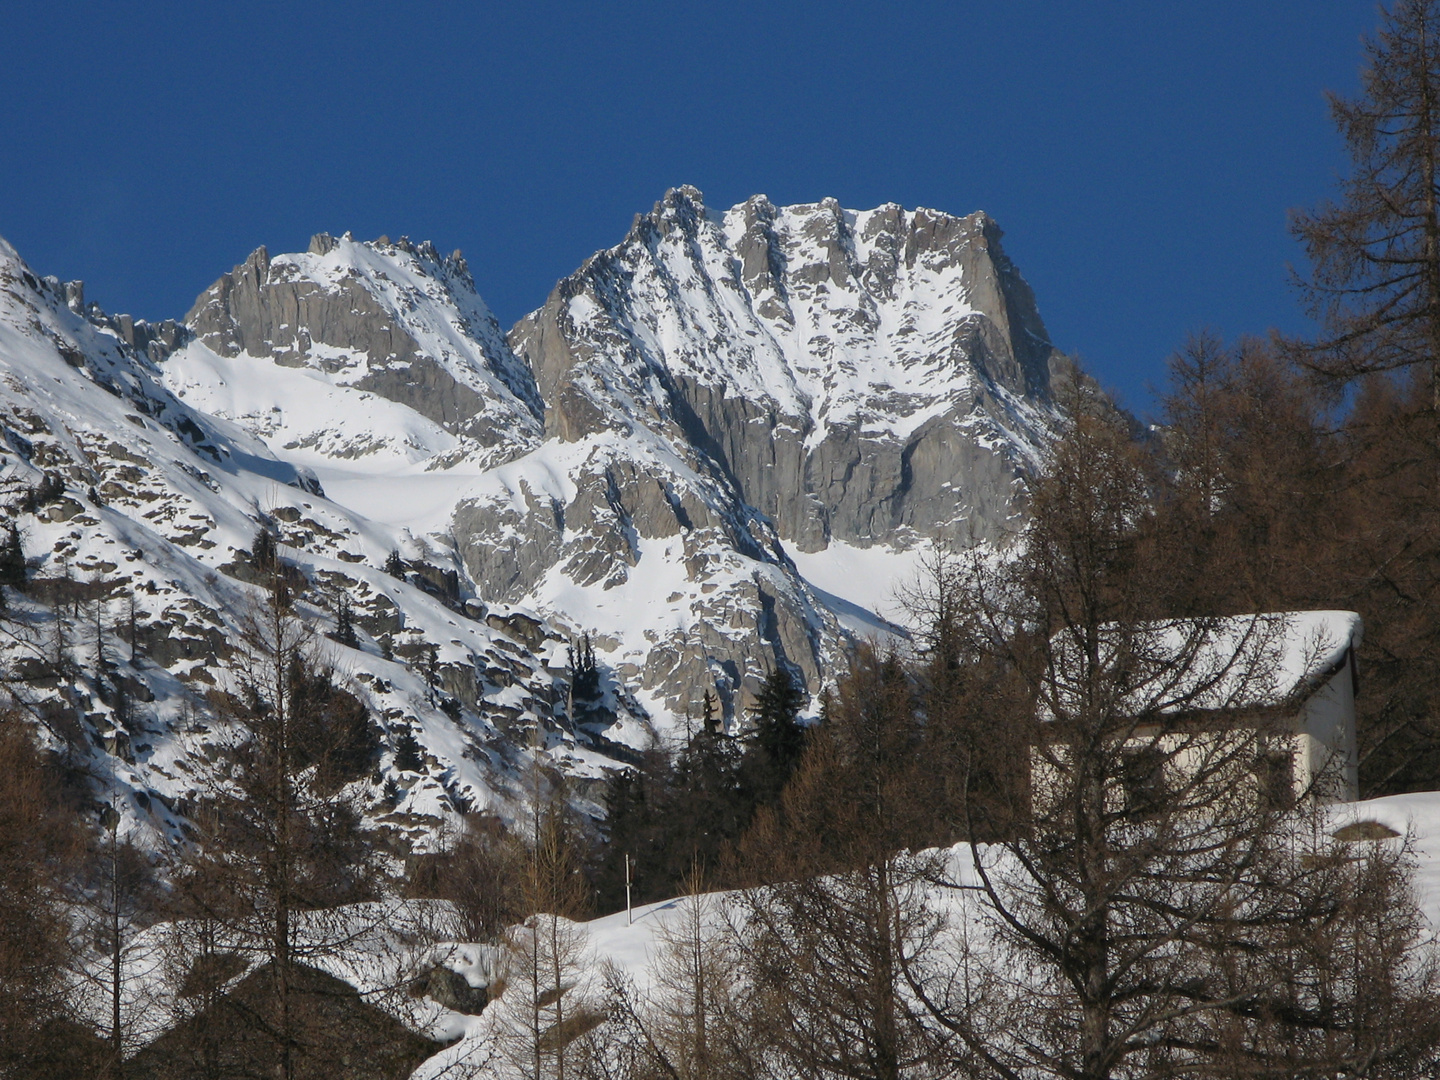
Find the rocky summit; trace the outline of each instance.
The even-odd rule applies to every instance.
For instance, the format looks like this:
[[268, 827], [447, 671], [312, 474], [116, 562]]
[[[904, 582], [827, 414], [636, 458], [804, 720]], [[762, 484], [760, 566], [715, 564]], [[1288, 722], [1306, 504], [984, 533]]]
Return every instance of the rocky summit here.
[[[733, 730], [767, 672], [784, 665], [817, 694], [858, 636], [892, 631], [888, 593], [933, 545], [1003, 544], [1023, 515], [1026, 485], [1062, 422], [1055, 392], [1075, 369], [1050, 343], [1030, 288], [1004, 253], [994, 220], [890, 205], [856, 213], [832, 201], [779, 208], [760, 195], [728, 210], [710, 210], [695, 188], [672, 189], [616, 246], [594, 255], [506, 334], [480, 296], [464, 258], [423, 243], [316, 235], [307, 252], [273, 256], [261, 248], [202, 293], [183, 320], [149, 323], [87, 305], [81, 285], [36, 276], [9, 246], [0, 247], [0, 496], [20, 528], [33, 586], [9, 596], [3, 670], [39, 715], [65, 726], [127, 794], [128, 813], [160, 832], [180, 827], [186, 795], [206, 766], [207, 691], [225, 683], [240, 625], [258, 593], [248, 569], [256, 536], [265, 531], [294, 575], [302, 609], [324, 627], [354, 621], [331, 651], [382, 728], [384, 749], [373, 778], [375, 816], [419, 834], [454, 812], [506, 809], [517, 765], [535, 751], [584, 784], [699, 712], [708, 692]], [[100, 649], [126, 704], [46, 662], [64, 653], [78, 672]], [[600, 688], [584, 702], [573, 694], [570, 649], [588, 637]]]

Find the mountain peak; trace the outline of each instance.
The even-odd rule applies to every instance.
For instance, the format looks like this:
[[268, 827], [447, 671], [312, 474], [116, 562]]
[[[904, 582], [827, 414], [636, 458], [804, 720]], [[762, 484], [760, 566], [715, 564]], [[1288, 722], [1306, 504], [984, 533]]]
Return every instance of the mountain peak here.
[[[513, 355], [490, 309], [478, 295], [462, 255], [442, 257], [430, 241], [414, 244], [407, 237], [361, 242], [347, 232], [338, 239], [324, 232], [312, 238], [307, 252], [272, 256], [262, 247], [199, 297], [184, 320], [201, 346], [221, 359], [244, 357], [284, 367], [305, 368], [329, 384], [375, 394], [413, 410], [434, 426], [401, 425], [392, 436], [368, 441], [371, 451], [413, 458], [439, 452], [464, 452], [468, 446], [491, 458], [524, 452], [539, 435], [542, 409], [530, 371]], [[299, 444], [339, 446], [347, 440], [329, 426], [321, 430], [303, 430], [305, 418], [297, 413], [293, 437]]]
[[[766, 673], [782, 667], [816, 693], [842, 664], [848, 634], [888, 633], [886, 593], [928, 546], [1005, 540], [1023, 512], [1026, 484], [1062, 421], [1047, 389], [1053, 351], [1025, 280], [1005, 255], [993, 220], [888, 204], [856, 212], [832, 197], [784, 207], [759, 194], [728, 210], [708, 208], [696, 187], [669, 189], [617, 244], [589, 258], [505, 336], [477, 292], [461, 253], [442, 257], [432, 242], [315, 233], [304, 252], [273, 254], [261, 246], [196, 299], [183, 327], [105, 316], [77, 288], [36, 277], [0, 248], [0, 269], [25, 285], [0, 291], [0, 331], [40, 357], [5, 423], [7, 444], [65, 468], [109, 504], [76, 496], [32, 529], [56, 554], [93, 547], [94, 565], [128, 565], [114, 544], [143, 542], [157, 582], [188, 582], [155, 609], [157, 648], [178, 639], [186, 604], [214, 613], [192, 632], [194, 656], [165, 655], [156, 670], [222, 680], [226, 631], [257, 529], [274, 531], [318, 612], [348, 597], [365, 646], [354, 660], [392, 735], [414, 718], [441, 776], [461, 777], [473, 792], [534, 733], [557, 748], [556, 767], [598, 770], [597, 759], [640, 747], [711, 694], [729, 723], [740, 724]], [[585, 733], [563, 690], [565, 640], [588, 636], [606, 678]], [[433, 647], [441, 653], [448, 713], [412, 667]], [[0, 479], [34, 484], [37, 469], [11, 459]]]
[[[932, 512], [897, 460], [893, 481], [828, 479], [841, 458], [867, 455], [854, 439], [914, 460], [908, 445], [947, 416], [976, 430], [992, 424], [1016, 462], [1030, 461], [1048, 425], [1050, 344], [1028, 288], [998, 246], [999, 230], [983, 212], [962, 217], [888, 203], [869, 211], [848, 211], [835, 198], [780, 208], [759, 194], [723, 213], [706, 212], [697, 189], [671, 189], [617, 247], [599, 253], [556, 287], [547, 306], [516, 323], [509, 340], [534, 370], [547, 406], [547, 430], [573, 441], [643, 409], [701, 440], [719, 474], [740, 483], [748, 501], [776, 520], [782, 535], [821, 547], [832, 537], [863, 544], [895, 540]], [[1008, 495], [953, 519], [954, 536], [992, 534]], [[729, 425], [750, 423], [717, 402], [733, 400], [772, 417], [762, 449]], [[776, 449], [793, 441], [795, 460], [784, 469], [775, 468]], [[1014, 442], [1018, 416], [1037, 426]], [[935, 491], [935, 505], [948, 504], [944, 492]]]

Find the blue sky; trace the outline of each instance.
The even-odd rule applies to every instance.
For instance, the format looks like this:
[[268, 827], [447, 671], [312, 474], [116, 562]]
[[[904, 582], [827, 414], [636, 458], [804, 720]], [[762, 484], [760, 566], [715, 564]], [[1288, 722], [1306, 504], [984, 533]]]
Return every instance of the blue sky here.
[[854, 209], [891, 201], [964, 213], [985, 208], [1007, 230], [1006, 247], [1034, 287], [1053, 338], [1138, 409], [1188, 331], [1208, 326], [1227, 334], [1307, 328], [1286, 275], [1300, 253], [1286, 231], [1287, 211], [1325, 198], [1346, 163], [1322, 91], [1354, 92], [1362, 34], [1375, 28], [1377, 8], [1366, 0], [1195, 0], [1182, 4], [1109, 0], [773, 3], [729, 2], [251, 3], [187, 3], [7, 5], [0, 85], [0, 231], [39, 272], [86, 280], [88, 299], [146, 318], [178, 317], [213, 280], [263, 242], [273, 253], [304, 248], [312, 232], [405, 235], [465, 251], [479, 289], [505, 325], [541, 303], [555, 281], [622, 234], [671, 185], [694, 183], [716, 207], [762, 192], [785, 204], [833, 196]]

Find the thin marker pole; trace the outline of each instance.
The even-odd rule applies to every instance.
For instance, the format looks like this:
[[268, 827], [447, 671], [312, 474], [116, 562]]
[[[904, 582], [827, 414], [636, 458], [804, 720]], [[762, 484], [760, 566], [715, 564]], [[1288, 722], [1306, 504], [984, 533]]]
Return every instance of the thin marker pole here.
[[627, 916], [628, 924], [633, 925], [633, 911], [631, 901], [631, 866], [630, 857], [628, 853], [624, 856], [625, 860], [625, 884], [627, 903]]

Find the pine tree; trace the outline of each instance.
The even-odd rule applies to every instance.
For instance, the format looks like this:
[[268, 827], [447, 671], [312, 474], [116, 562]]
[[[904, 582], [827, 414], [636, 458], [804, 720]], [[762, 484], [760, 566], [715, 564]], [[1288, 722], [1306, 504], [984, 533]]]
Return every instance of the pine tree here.
[[794, 772], [804, 751], [806, 739], [805, 730], [798, 719], [807, 699], [804, 690], [784, 664], [777, 664], [762, 686], [751, 712], [754, 726], [748, 740], [742, 770], [757, 806], [773, 804]]
[[3, 545], [0, 545], [0, 586], [23, 587], [26, 580], [26, 563], [23, 547], [17, 525], [12, 521], [9, 525]]
[[432, 707], [436, 704], [436, 690], [438, 679], [438, 647], [432, 643], [426, 643], [424, 655], [424, 676], [426, 681], [428, 700]]
[[395, 768], [401, 772], [420, 773], [424, 771], [424, 764], [422, 748], [412, 731], [407, 728], [400, 733], [395, 742]]
[[644, 753], [636, 767], [614, 771], [608, 783], [605, 796], [607, 839], [598, 873], [599, 902], [604, 911], [622, 908], [625, 902], [626, 856], [630, 861], [635, 888], [634, 895], [640, 902], [668, 897], [672, 879], [666, 852], [666, 838], [673, 834], [675, 822], [668, 813], [673, 787], [672, 756], [662, 748], [654, 748]]
[[334, 635], [334, 640], [341, 644], [350, 648], [359, 648], [359, 642], [353, 624], [352, 613], [348, 599], [342, 598], [338, 605], [336, 615], [336, 629]]
[[22, 504], [22, 508], [25, 512], [34, 513], [41, 507], [53, 502], [62, 496], [65, 490], [64, 481], [55, 473], [45, 473], [38, 485], [28, 489]]
[[384, 568], [385, 572], [397, 580], [405, 581], [406, 573], [404, 563], [398, 550], [392, 550], [387, 557]]
[[278, 551], [274, 539], [269, 530], [262, 526], [255, 534], [252, 545], [251, 563], [255, 570], [264, 575], [273, 575], [279, 567]]
[[572, 674], [571, 687], [572, 700], [575, 704], [575, 718], [584, 716], [601, 695], [600, 675], [588, 633], [583, 636], [578, 651], [572, 646], [567, 653]]

